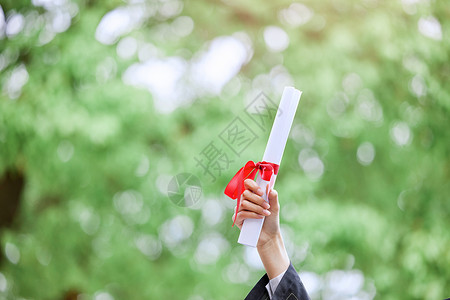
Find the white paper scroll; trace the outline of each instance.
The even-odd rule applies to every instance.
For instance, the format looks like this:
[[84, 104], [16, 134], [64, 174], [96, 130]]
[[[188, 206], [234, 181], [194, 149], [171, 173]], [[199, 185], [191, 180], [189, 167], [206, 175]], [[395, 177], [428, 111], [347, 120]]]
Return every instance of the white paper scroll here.
[[[289, 134], [297, 108], [302, 92], [292, 87], [285, 87], [282, 96], [274, 122], [265, 151], [263, 158], [264, 161], [280, 165], [282, 157]], [[243, 224], [239, 238], [238, 243], [254, 247], [256, 247], [260, 234], [263, 225], [264, 219], [246, 219]], [[262, 180], [258, 172], [256, 183], [261, 187], [264, 192], [263, 199], [268, 200], [266, 193], [266, 188], [269, 184], [269, 191], [274, 185], [276, 178], [274, 174], [269, 182]]]

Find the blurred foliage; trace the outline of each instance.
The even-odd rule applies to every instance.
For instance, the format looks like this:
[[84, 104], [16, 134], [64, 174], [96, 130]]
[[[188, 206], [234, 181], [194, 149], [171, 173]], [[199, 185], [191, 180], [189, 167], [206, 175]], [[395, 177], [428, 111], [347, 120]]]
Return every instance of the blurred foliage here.
[[[264, 272], [246, 263], [247, 252], [237, 242], [238, 230], [230, 227], [233, 203], [222, 195], [227, 181], [249, 159], [260, 160], [271, 124], [263, 130], [252, 124], [245, 112], [246, 104], [261, 90], [277, 104], [282, 86], [289, 83], [304, 91], [277, 182], [282, 209], [281, 220], [290, 256], [297, 270], [316, 274], [325, 285], [311, 296], [316, 299], [333, 299], [326, 292], [332, 270], [360, 270], [365, 278], [356, 299], [380, 299], [438, 299], [447, 297], [450, 284], [450, 200], [449, 118], [450, 106], [450, 7], [446, 1], [343, 1], [304, 1], [292, 8], [290, 1], [128, 1], [46, 1], [4, 0], [1, 4], [10, 32], [3, 21], [0, 45], [0, 181], [1, 209], [12, 213], [1, 223], [0, 299], [74, 299], [140, 299], [241, 299]], [[159, 58], [178, 56], [190, 61], [216, 37], [245, 32], [252, 45], [252, 58], [219, 94], [198, 92], [193, 102], [164, 114], [155, 108], [152, 93], [123, 83], [124, 72], [139, 60], [137, 54], [124, 58], [117, 54], [117, 40], [106, 46], [96, 39], [96, 30], [103, 16], [116, 8], [144, 4], [152, 13], [129, 32], [121, 34], [157, 46]], [[218, 136], [236, 115], [247, 121], [259, 138], [239, 156], [227, 151], [233, 160], [214, 182], [194, 161], [211, 141], [225, 147]], [[170, 177], [182, 172], [194, 173], [204, 185], [200, 204], [188, 209], [170, 203], [165, 190]], [[285, 51], [269, 51], [264, 38], [267, 26], [281, 27], [290, 39]], [[166, 29], [179, 15], [191, 17], [195, 24], [188, 36], [169, 35]], [[298, 14], [286, 19], [289, 7]], [[63, 27], [68, 13], [70, 26]]]

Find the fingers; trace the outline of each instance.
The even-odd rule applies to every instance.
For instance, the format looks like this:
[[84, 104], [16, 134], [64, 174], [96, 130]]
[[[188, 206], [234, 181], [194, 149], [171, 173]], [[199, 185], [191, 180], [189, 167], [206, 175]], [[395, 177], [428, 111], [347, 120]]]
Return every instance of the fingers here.
[[[260, 215], [254, 212], [246, 211], [240, 211], [237, 216], [236, 218], [235, 225], [237, 225], [239, 229], [241, 229], [243, 224], [244, 220], [248, 218], [257, 219], [261, 219], [265, 217], [262, 215]], [[235, 214], [233, 214], [232, 220], [234, 220]]]
[[[242, 196], [239, 208], [237, 214], [235, 223], [240, 229], [244, 220], [248, 218], [259, 219], [263, 218], [270, 215], [272, 213], [268, 210], [270, 206], [262, 197], [254, 193], [249, 190], [245, 190]], [[233, 221], [235, 217], [233, 214]]]
[[245, 190], [242, 195], [242, 199], [245, 200], [247, 200], [266, 209], [268, 209], [270, 206], [262, 197], [256, 194], [255, 194], [248, 190]]
[[263, 190], [258, 186], [254, 180], [250, 179], [246, 179], [244, 182], [244, 187], [245, 185], [246, 190], [249, 190], [254, 193], [260, 196], [264, 195], [263, 194]]
[[[257, 185], [255, 181], [250, 179], [246, 179], [244, 183], [246, 190], [243, 192], [239, 208], [237, 214], [233, 214], [232, 219], [235, 220], [235, 225], [237, 225], [240, 229], [245, 219], [249, 218], [256, 219], [261, 219], [265, 217], [270, 216], [272, 212], [278, 212], [279, 208], [278, 203], [278, 196], [276, 190], [270, 190], [268, 194], [270, 205], [261, 197], [264, 194], [262, 189]], [[272, 208], [272, 203], [276, 207]]]
[[267, 216], [271, 215], [270, 214], [270, 212], [266, 209], [262, 207], [261, 206], [247, 200], [243, 199], [243, 202], [242, 200], [240, 211], [247, 211], [256, 213], [260, 215]]

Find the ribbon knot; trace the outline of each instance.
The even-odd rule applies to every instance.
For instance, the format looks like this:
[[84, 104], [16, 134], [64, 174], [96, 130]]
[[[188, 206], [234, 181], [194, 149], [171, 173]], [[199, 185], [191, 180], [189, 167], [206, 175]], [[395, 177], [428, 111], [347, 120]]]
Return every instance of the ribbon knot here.
[[278, 173], [279, 165], [263, 161], [255, 163], [252, 161], [248, 161], [233, 177], [228, 184], [225, 189], [224, 193], [231, 198], [237, 200], [237, 203], [233, 225], [234, 226], [236, 219], [237, 213], [239, 209], [240, 204], [241, 196], [244, 190], [244, 183], [245, 179], [249, 178], [253, 180], [259, 170], [262, 179], [266, 181], [270, 181], [273, 175]]

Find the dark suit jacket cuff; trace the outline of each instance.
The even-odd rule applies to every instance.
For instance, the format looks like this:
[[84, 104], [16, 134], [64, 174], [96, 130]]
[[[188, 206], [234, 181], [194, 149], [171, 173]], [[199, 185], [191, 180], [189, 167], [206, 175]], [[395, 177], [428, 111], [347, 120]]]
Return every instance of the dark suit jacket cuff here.
[[[295, 269], [291, 263], [286, 271], [273, 295], [272, 300], [310, 300], [305, 288], [298, 275]], [[269, 283], [269, 279], [266, 273], [252, 289], [245, 299], [248, 300], [260, 300], [269, 299], [268, 293], [265, 286]]]

